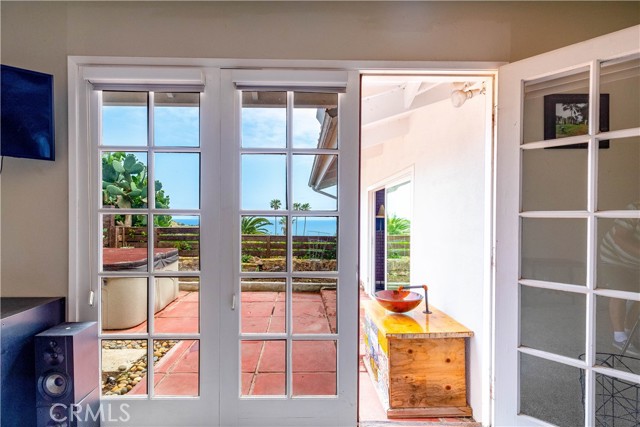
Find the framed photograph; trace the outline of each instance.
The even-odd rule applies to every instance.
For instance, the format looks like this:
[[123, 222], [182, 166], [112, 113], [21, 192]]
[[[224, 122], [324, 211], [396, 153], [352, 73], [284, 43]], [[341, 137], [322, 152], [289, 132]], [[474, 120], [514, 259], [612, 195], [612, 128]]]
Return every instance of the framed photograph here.
[[[544, 97], [544, 139], [548, 140], [588, 134], [588, 122], [589, 106], [587, 94], [552, 94]], [[605, 132], [609, 130], [609, 94], [600, 94], [600, 132]], [[581, 143], [572, 145], [550, 148], [557, 149], [587, 148], [587, 143]], [[599, 148], [609, 148], [609, 140], [603, 140], [599, 142]]]

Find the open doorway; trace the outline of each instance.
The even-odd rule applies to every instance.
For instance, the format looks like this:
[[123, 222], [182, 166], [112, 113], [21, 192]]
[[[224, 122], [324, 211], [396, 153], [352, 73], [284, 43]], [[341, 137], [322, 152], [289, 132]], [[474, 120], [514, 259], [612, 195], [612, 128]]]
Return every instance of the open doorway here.
[[[454, 417], [461, 423], [489, 423], [489, 404], [491, 255], [491, 195], [493, 75], [365, 75], [362, 80], [361, 125], [360, 250], [361, 323], [359, 416], [362, 424], [395, 421], [399, 425], [408, 420], [433, 423]], [[406, 313], [398, 314], [383, 310], [375, 301], [375, 293], [424, 284], [428, 285], [428, 299], [433, 311], [447, 315], [461, 328], [455, 334], [462, 346], [443, 350], [440, 355], [446, 363], [457, 364], [460, 371], [440, 384], [422, 369], [430, 362], [421, 355], [421, 338], [428, 335], [429, 322], [434, 325], [435, 318], [423, 313], [424, 304]], [[392, 341], [413, 334], [414, 339], [404, 351], [411, 356], [400, 358], [392, 354]], [[392, 325], [403, 324], [392, 334], [385, 334]], [[446, 409], [443, 401], [456, 402], [453, 410]], [[406, 367], [401, 374], [393, 371], [399, 364]], [[447, 377], [445, 370], [436, 369], [439, 375]], [[432, 396], [441, 395], [435, 403]]]

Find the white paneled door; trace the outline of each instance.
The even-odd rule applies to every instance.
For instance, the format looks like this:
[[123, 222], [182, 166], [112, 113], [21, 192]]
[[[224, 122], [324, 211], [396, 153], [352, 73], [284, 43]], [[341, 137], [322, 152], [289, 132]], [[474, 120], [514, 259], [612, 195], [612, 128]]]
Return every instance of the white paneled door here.
[[496, 282], [494, 425], [633, 426], [640, 422], [639, 401], [640, 379], [639, 337], [640, 285], [640, 26], [631, 28], [502, 67], [499, 72], [496, 233], [497, 237]]

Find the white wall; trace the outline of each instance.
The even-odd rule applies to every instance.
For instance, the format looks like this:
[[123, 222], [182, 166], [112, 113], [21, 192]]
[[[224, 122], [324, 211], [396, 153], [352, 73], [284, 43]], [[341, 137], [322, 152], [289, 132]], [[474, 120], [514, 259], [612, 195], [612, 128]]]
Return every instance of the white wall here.
[[[367, 248], [368, 207], [368, 188], [407, 168], [414, 167], [414, 191], [411, 242], [411, 270], [412, 285], [428, 284], [429, 298], [432, 304], [475, 332], [475, 336], [470, 339], [469, 356], [469, 383], [470, 401], [475, 419], [482, 419], [482, 394], [489, 378], [487, 368], [489, 361], [486, 355], [488, 332], [483, 325], [486, 308], [483, 304], [490, 290], [485, 275], [489, 266], [487, 241], [489, 230], [485, 230], [487, 155], [491, 142], [486, 139], [487, 112], [485, 95], [469, 99], [461, 108], [454, 108], [448, 99], [422, 108], [410, 116], [406, 135], [392, 138], [384, 143], [362, 150], [361, 208], [361, 248]], [[363, 254], [361, 260], [361, 279], [367, 280], [369, 268], [368, 257]]]

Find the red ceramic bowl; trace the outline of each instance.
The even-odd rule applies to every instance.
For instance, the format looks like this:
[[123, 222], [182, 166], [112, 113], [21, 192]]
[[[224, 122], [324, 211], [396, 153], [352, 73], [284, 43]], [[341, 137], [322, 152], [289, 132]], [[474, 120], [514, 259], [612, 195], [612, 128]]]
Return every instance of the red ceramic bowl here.
[[379, 304], [387, 310], [397, 313], [402, 313], [410, 311], [419, 305], [423, 298], [423, 296], [417, 293], [405, 290], [401, 291], [395, 290], [383, 290], [375, 293], [374, 297]]

